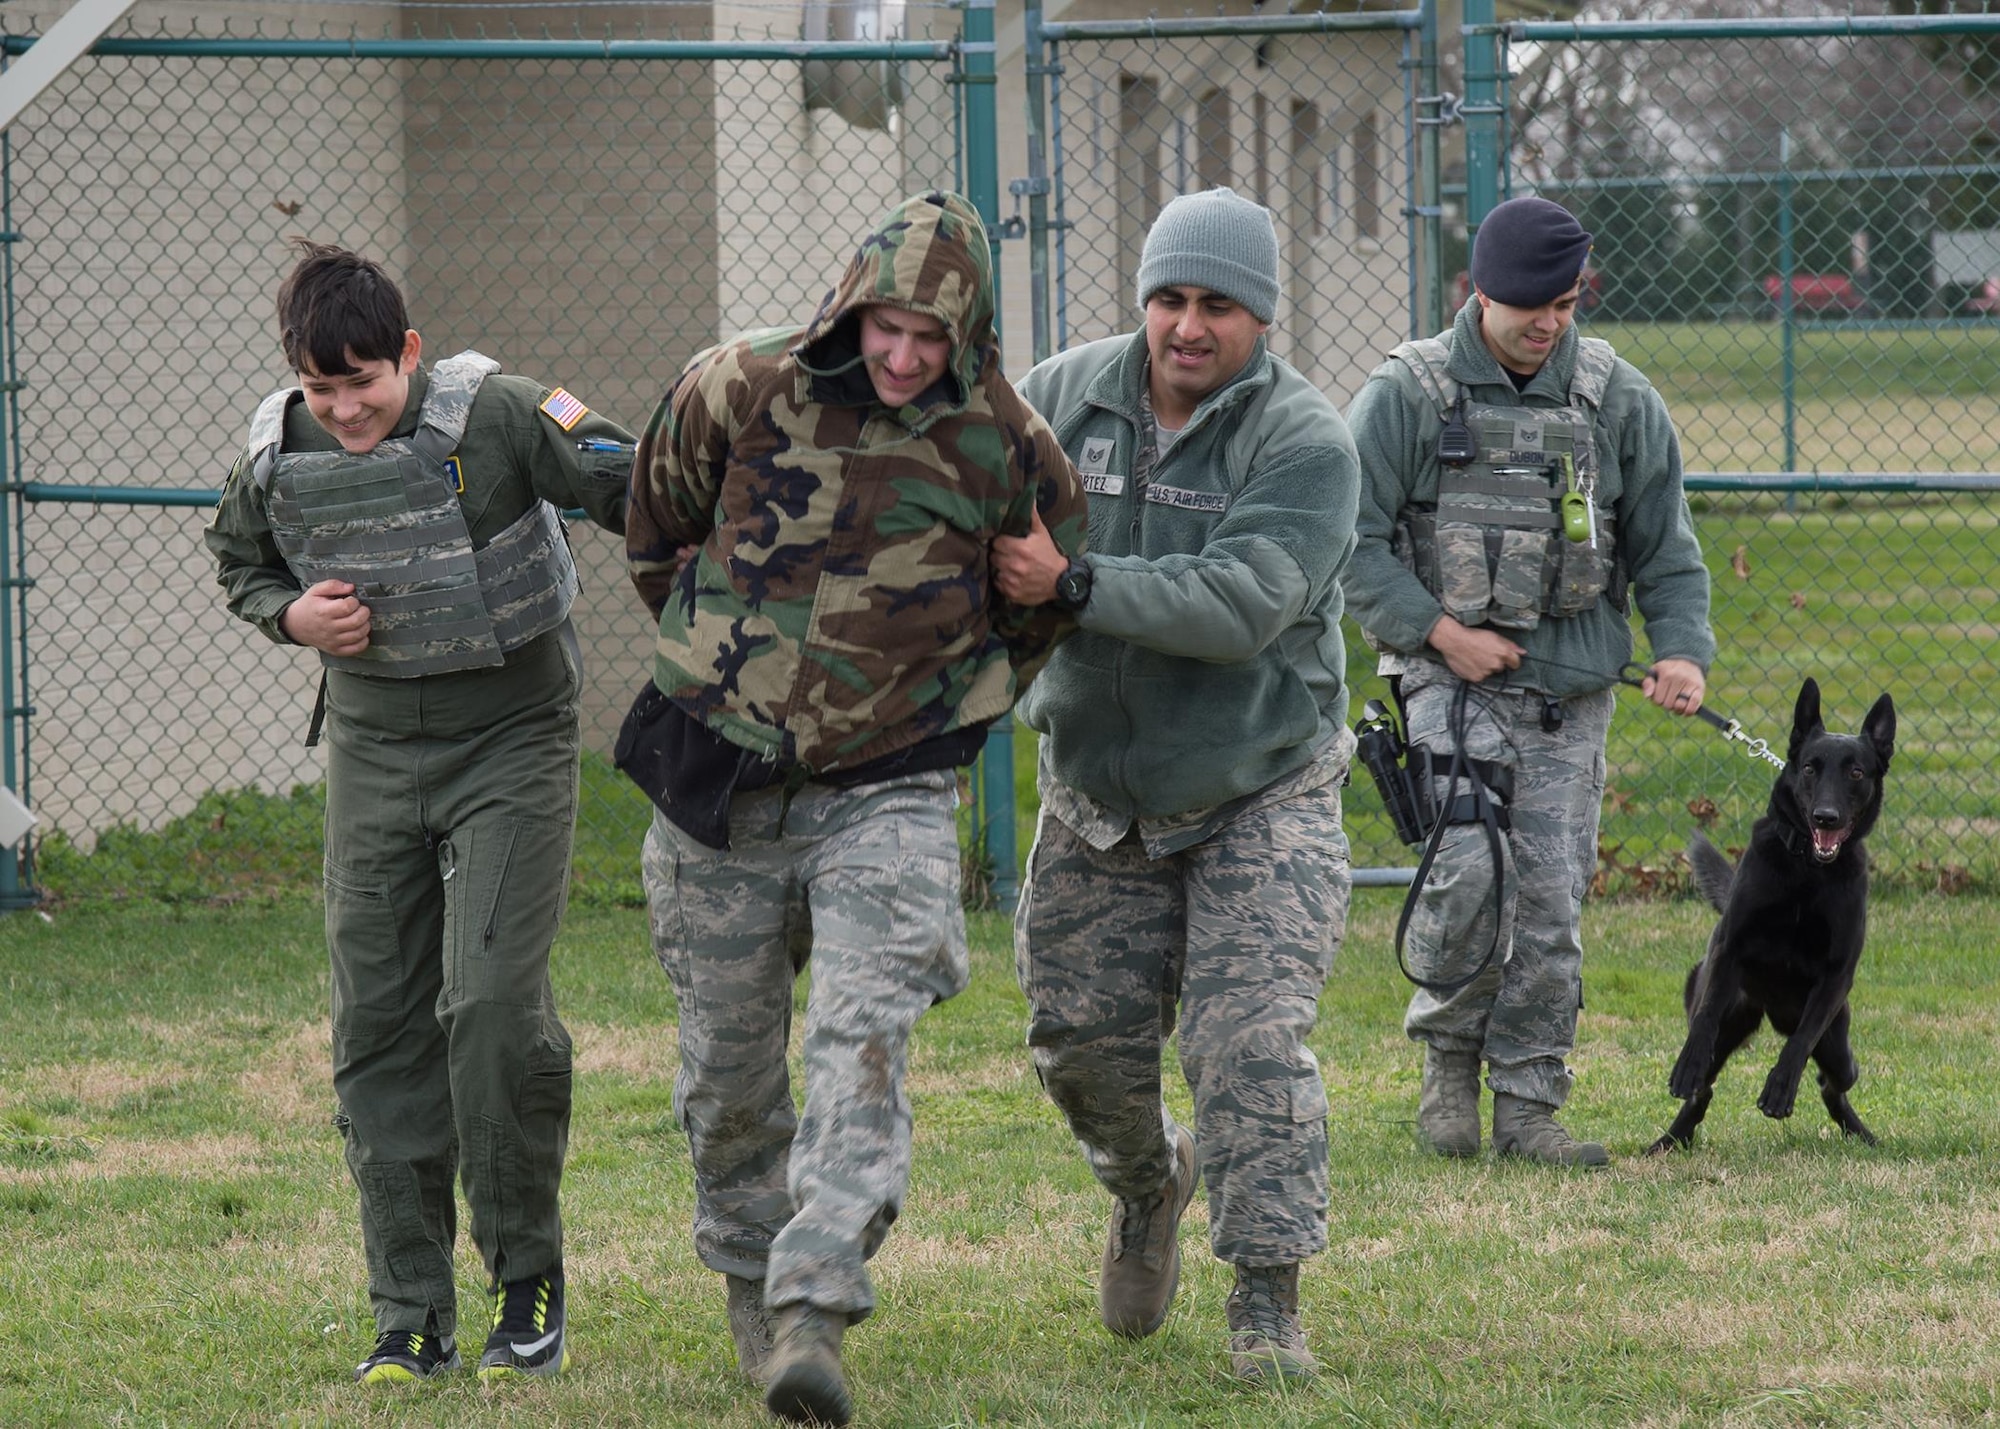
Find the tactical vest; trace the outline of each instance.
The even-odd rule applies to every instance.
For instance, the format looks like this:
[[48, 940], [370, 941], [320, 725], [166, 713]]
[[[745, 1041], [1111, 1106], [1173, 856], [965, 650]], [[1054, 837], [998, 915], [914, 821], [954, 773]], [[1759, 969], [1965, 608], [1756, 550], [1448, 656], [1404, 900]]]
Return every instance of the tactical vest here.
[[286, 411], [304, 395], [296, 386], [267, 396], [254, 415], [248, 444], [252, 478], [265, 496], [274, 541], [303, 588], [329, 578], [351, 582], [371, 615], [368, 649], [356, 657], [321, 656], [327, 667], [381, 676], [412, 677], [501, 665], [507, 652], [564, 623], [578, 590], [578, 576], [558, 511], [543, 499], [475, 552], [454, 479], [445, 464], [462, 439], [479, 386], [500, 365], [470, 350], [435, 366], [413, 436], [387, 438], [367, 453], [281, 451]]
[[[1405, 363], [1446, 424], [1458, 416], [1469, 430], [1473, 446], [1471, 461], [1456, 465], [1440, 462], [1436, 507], [1410, 507], [1403, 512], [1394, 538], [1397, 554], [1453, 618], [1468, 626], [1486, 625], [1526, 631], [1543, 618], [1581, 614], [1606, 592], [1622, 610], [1625, 597], [1623, 565], [1617, 560], [1615, 518], [1595, 503], [1599, 466], [1593, 443], [1594, 422], [1614, 365], [1613, 349], [1605, 341], [1582, 337], [1565, 407], [1555, 409], [1468, 403], [1446, 369], [1451, 347], [1443, 338], [1425, 338], [1401, 344], [1390, 354]], [[1567, 492], [1582, 497], [1577, 523], [1589, 526], [1587, 539], [1571, 539], [1564, 531], [1563, 498]]]

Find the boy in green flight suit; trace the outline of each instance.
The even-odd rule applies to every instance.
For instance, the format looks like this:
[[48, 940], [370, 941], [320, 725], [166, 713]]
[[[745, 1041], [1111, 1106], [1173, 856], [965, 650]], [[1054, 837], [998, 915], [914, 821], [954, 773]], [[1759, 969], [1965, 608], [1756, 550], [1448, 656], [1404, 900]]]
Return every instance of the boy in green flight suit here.
[[482, 1379], [559, 1373], [565, 1359], [565, 1305], [559, 1192], [571, 1105], [571, 1041], [555, 1009], [548, 960], [565, 901], [578, 790], [580, 658], [569, 614], [578, 583], [559, 512], [576, 506], [614, 533], [624, 529], [631, 435], [562, 389], [499, 373], [497, 363], [470, 351], [426, 369], [399, 290], [378, 264], [341, 248], [299, 241], [303, 256], [277, 292], [282, 347], [301, 384], [265, 399], [205, 536], [231, 611], [277, 642], [313, 647], [325, 666], [321, 696], [328, 750], [324, 897], [332, 976], [332, 1066], [347, 1161], [357, 1186], [377, 1341], [354, 1373], [364, 1384], [420, 1380], [458, 1368], [454, 1179], [462, 1177], [472, 1228], [498, 1300], [477, 1370]]

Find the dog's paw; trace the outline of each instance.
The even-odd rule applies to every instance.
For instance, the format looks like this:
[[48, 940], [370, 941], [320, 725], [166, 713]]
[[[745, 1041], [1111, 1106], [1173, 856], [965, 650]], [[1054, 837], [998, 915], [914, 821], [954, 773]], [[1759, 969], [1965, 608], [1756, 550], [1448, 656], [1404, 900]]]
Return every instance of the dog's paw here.
[[1768, 1117], [1775, 1119], [1787, 1119], [1793, 1112], [1798, 1085], [1797, 1076], [1787, 1076], [1782, 1068], [1774, 1068], [1767, 1080], [1758, 1101], [1758, 1109]]
[[1708, 1074], [1707, 1058], [1698, 1054], [1691, 1048], [1684, 1048], [1670, 1074], [1668, 1089], [1672, 1096], [1683, 1101], [1691, 1100], [1705, 1088]]
[[1670, 1132], [1663, 1135], [1647, 1147], [1645, 1154], [1649, 1156], [1663, 1156], [1679, 1150], [1688, 1149], [1691, 1145], [1691, 1139], [1684, 1140], [1675, 1136]]

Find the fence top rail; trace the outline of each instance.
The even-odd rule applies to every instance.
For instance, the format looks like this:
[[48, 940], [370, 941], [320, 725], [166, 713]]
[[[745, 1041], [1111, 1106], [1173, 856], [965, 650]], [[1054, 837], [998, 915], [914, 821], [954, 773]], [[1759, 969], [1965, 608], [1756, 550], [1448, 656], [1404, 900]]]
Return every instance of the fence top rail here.
[[2000, 13], [1954, 15], [1819, 16], [1815, 17], [1662, 21], [1517, 21], [1463, 27], [1465, 34], [1502, 34], [1511, 41], [1627, 40], [1675, 40], [1935, 35], [2000, 33]]
[[1949, 474], [1917, 472], [1854, 473], [1850, 472], [1786, 473], [1724, 472], [1686, 472], [1682, 483], [1687, 491], [1730, 492], [2000, 492], [2000, 473]]
[[[1684, 474], [1683, 485], [1689, 492], [2000, 492], [2000, 473], [1840, 472], [1796, 473], [1693, 471]], [[25, 501], [39, 503], [109, 505], [144, 507], [213, 507], [221, 498], [220, 488], [135, 487], [81, 482], [22, 482], [0, 489], [18, 492]]]
[[1039, 28], [1044, 37], [1056, 41], [1090, 41], [1221, 36], [1302, 34], [1348, 32], [1416, 31], [1423, 26], [1422, 9], [1343, 13], [1318, 12], [1286, 15], [1163, 18], [1123, 21], [1049, 22]]
[[[366, 39], [356, 36], [349, 38], [121, 38], [100, 40], [89, 51], [96, 56], [218, 58], [525, 59], [686, 60], [880, 60], [914, 62], [950, 62], [956, 55], [993, 50], [992, 43], [913, 41], [833, 41], [502, 39]], [[28, 53], [39, 40], [35, 35], [0, 35], [0, 52], [14, 57]]]

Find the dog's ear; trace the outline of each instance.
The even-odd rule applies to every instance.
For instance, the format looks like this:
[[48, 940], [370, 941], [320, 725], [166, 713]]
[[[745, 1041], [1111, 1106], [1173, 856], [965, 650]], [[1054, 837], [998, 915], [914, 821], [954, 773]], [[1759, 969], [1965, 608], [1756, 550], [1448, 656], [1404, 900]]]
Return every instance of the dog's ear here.
[[1802, 745], [1807, 738], [1824, 728], [1820, 711], [1820, 693], [1816, 681], [1810, 676], [1803, 681], [1796, 703], [1788, 751], [1788, 763], [1795, 762]]
[[1895, 712], [1890, 695], [1884, 693], [1879, 697], [1864, 719], [1861, 730], [1862, 736], [1875, 748], [1885, 772], [1890, 764], [1894, 748], [1896, 729]]

